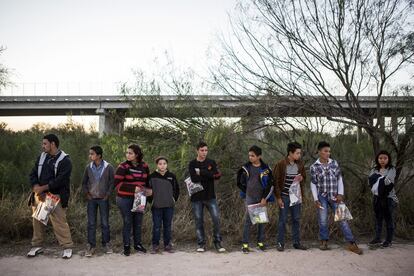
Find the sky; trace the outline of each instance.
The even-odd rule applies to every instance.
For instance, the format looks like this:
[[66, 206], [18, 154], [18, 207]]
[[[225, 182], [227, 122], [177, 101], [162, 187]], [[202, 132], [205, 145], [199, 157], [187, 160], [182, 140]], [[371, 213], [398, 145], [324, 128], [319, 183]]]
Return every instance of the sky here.
[[[94, 0], [83, 1], [77, 0], [0, 0], [0, 45], [7, 48], [0, 57], [0, 62], [11, 70], [10, 81], [16, 85], [2, 93], [6, 95], [28, 95], [39, 94], [39, 88], [47, 87], [46, 92], [53, 94], [58, 85], [61, 94], [68, 87], [93, 87], [113, 87], [115, 83], [124, 82], [133, 79], [132, 69], [140, 69], [147, 72], [156, 70], [155, 60], [163, 60], [166, 52], [174, 60], [175, 64], [184, 68], [189, 67], [202, 74], [206, 69], [209, 61], [206, 54], [209, 48], [217, 42], [217, 34], [229, 27], [228, 14], [234, 10], [237, 0], [178, 0], [170, 1], [153, 0], [149, 1], [139, 0], [98, 1]], [[54, 125], [65, 120], [65, 117], [0, 117], [0, 121], [6, 122], [10, 128], [18, 130], [29, 128], [34, 122], [49, 122]], [[89, 126], [97, 123], [97, 118], [75, 118], [74, 119]], [[105, 93], [113, 94], [108, 88]]]

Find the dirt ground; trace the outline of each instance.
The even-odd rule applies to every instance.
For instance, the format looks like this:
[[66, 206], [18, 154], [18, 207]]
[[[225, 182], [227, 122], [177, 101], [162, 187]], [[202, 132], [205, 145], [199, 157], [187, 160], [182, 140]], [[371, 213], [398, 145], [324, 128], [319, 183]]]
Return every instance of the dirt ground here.
[[97, 252], [96, 256], [89, 258], [84, 257], [82, 250], [75, 250], [74, 255], [71, 260], [64, 260], [60, 258], [60, 250], [53, 249], [46, 249], [43, 255], [30, 259], [21, 255], [1, 256], [0, 261], [0, 272], [1, 276], [10, 275], [143, 275], [259, 275], [373, 275], [414, 275], [414, 244], [394, 244], [392, 248], [371, 250], [365, 245], [360, 245], [364, 250], [364, 255], [360, 256], [344, 250], [341, 246], [332, 245], [332, 250], [322, 251], [314, 247], [307, 251], [300, 251], [288, 248], [283, 252], [278, 252], [273, 247], [264, 252], [252, 252], [248, 254], [244, 254], [237, 250], [228, 253], [218, 254], [211, 250], [204, 253], [197, 253], [190, 249], [186, 249], [172, 254], [164, 253], [158, 255], [144, 254], [136, 254], [126, 257], [118, 253], [107, 255]]

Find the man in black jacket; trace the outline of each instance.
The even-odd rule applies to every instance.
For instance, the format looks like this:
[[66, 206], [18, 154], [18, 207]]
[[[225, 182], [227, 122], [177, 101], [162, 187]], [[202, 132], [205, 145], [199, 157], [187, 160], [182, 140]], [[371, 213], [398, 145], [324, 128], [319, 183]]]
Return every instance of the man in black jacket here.
[[213, 224], [213, 232], [214, 244], [217, 251], [221, 253], [226, 251], [221, 244], [222, 239], [220, 234], [219, 211], [216, 199], [214, 181], [219, 179], [221, 177], [221, 173], [219, 172], [215, 161], [207, 158], [208, 148], [206, 142], [200, 142], [197, 146], [197, 158], [193, 160], [189, 163], [189, 171], [192, 182], [199, 183], [203, 186], [203, 190], [196, 193], [191, 196], [192, 208], [196, 226], [196, 232], [198, 245], [197, 252], [204, 252], [206, 240], [205, 241], [204, 223], [203, 219], [204, 207], [207, 208], [211, 216]]
[[[30, 202], [34, 213], [38, 204], [44, 200], [47, 192], [59, 197], [60, 201], [49, 217], [56, 237], [59, 243], [64, 249], [62, 258], [71, 258], [73, 244], [69, 226], [66, 219], [66, 213], [70, 192], [70, 178], [72, 167], [71, 161], [68, 155], [59, 149], [59, 140], [57, 136], [53, 134], [49, 134], [43, 137], [42, 146], [42, 153], [37, 159], [34, 167], [30, 175], [30, 181], [33, 191]], [[44, 240], [44, 229], [45, 225], [33, 217], [33, 229], [32, 248], [28, 254], [29, 257], [33, 257], [42, 252], [42, 244]]]

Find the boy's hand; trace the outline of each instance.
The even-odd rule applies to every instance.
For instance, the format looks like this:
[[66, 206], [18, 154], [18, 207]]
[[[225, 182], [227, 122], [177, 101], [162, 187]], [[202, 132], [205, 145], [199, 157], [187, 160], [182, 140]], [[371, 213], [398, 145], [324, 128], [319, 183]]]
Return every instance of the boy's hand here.
[[277, 202], [279, 206], [279, 208], [284, 209], [284, 204], [281, 198], [277, 199]]
[[300, 182], [303, 181], [303, 176], [299, 175], [297, 175], [296, 177], [295, 175], [294, 181]]
[[260, 204], [262, 207], [266, 206], [267, 202], [268, 201], [264, 198], [262, 198]]
[[318, 210], [319, 209], [323, 209], [323, 208], [321, 204], [317, 199], [315, 202], [315, 205]]
[[90, 200], [92, 199], [92, 197], [88, 191], [86, 194], [87, 199]]
[[149, 188], [145, 189], [145, 196], [148, 196], [146, 197], [151, 196], [152, 196], [152, 189], [147, 189]]
[[343, 201], [343, 195], [339, 195], [339, 193], [336, 197], [337, 204], [338, 203], [342, 203]]

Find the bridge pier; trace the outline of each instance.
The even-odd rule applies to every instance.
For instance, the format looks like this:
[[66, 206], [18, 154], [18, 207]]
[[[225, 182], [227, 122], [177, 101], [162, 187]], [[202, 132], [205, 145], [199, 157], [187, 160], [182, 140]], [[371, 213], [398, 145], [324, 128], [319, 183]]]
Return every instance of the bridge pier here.
[[407, 133], [409, 132], [411, 127], [412, 127], [412, 115], [408, 115], [407, 117], [406, 115], [405, 122], [405, 132]]
[[264, 132], [265, 118], [259, 117], [247, 116], [241, 118], [241, 124], [243, 132], [246, 132], [250, 134], [249, 136], [251, 136], [256, 139], [261, 140], [264, 138]]
[[100, 138], [104, 136], [105, 134], [114, 135], [119, 135], [123, 132], [124, 122], [125, 119], [123, 115], [115, 111], [111, 112], [107, 110], [101, 108], [96, 110], [96, 113], [99, 117], [99, 136]]
[[398, 117], [394, 115], [391, 118], [391, 135], [396, 144], [398, 144]]

